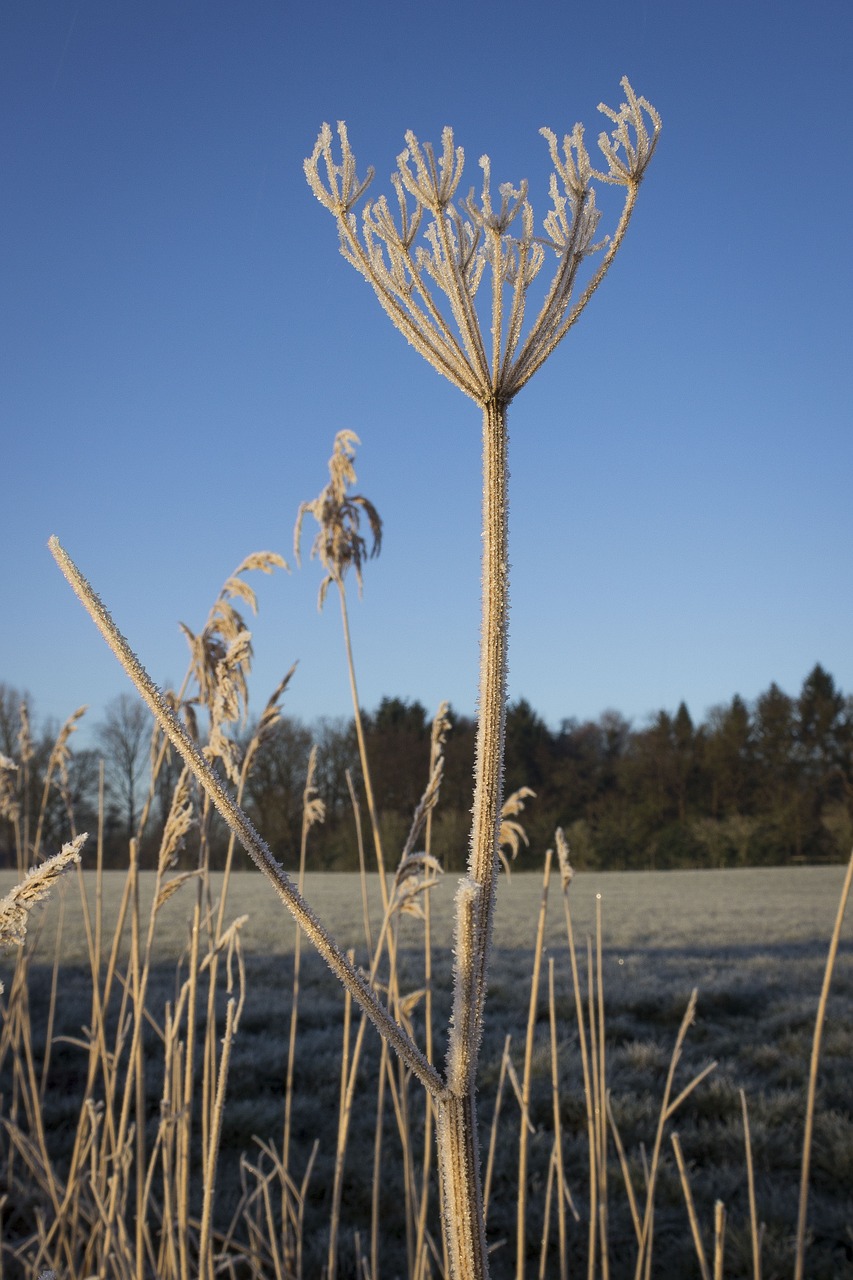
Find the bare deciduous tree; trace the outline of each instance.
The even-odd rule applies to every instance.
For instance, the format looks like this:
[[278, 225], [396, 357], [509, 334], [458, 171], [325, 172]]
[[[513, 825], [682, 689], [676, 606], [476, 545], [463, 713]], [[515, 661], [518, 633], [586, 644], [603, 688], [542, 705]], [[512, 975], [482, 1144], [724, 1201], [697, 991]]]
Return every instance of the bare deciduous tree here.
[[129, 693], [121, 693], [106, 706], [104, 720], [96, 727], [96, 737], [104, 756], [108, 785], [126, 820], [128, 839], [134, 836], [138, 816], [137, 799], [139, 788], [147, 763], [147, 745], [150, 734], [150, 719], [143, 705]]

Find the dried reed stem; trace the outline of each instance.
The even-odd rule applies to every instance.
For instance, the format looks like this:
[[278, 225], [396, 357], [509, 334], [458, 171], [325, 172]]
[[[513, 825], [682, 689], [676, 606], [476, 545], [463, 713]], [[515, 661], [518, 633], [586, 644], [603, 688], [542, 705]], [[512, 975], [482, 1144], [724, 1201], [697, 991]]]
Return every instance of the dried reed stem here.
[[[291, 1134], [293, 1093], [301, 967], [301, 930], [297, 927], [295, 935], [290, 1023], [285, 1088], [285, 1107], [282, 1149], [282, 1163], [285, 1170], [289, 1167], [290, 1138]], [[314, 776], [316, 767], [317, 747], [313, 745], [310, 752], [303, 795], [303, 809], [300, 845], [300, 855], [297, 888], [299, 895], [303, 894], [307, 857], [308, 836], [312, 825], [324, 817], [324, 804], [315, 797]], [[287, 1206], [287, 1184], [282, 1184], [282, 1223], [286, 1222]]]
[[533, 1048], [537, 1016], [540, 979], [551, 865], [553, 853], [549, 848], [546, 854], [542, 889], [535, 941], [522, 1080], [522, 1112], [519, 1136], [518, 1187], [516, 1233], [516, 1280], [524, 1280], [526, 1248], [527, 1171], [528, 1149], [528, 1112], [530, 1107]]
[[682, 1091], [672, 1100], [672, 1093], [675, 1074], [681, 1055], [687, 1032], [695, 1017], [698, 994], [695, 988], [691, 994], [688, 1005], [679, 1028], [669, 1066], [660, 1109], [651, 1162], [647, 1175], [646, 1204], [634, 1280], [649, 1280], [651, 1273], [654, 1214], [654, 1199], [657, 1175], [659, 1171], [663, 1139], [666, 1123], [695, 1088], [717, 1066], [716, 1062], [711, 1062], [691, 1079]]
[[208, 1147], [205, 1175], [203, 1207], [199, 1243], [199, 1268], [200, 1280], [213, 1280], [215, 1272], [212, 1248], [212, 1216], [216, 1184], [216, 1173], [230, 1055], [236, 1029], [236, 1002], [232, 997], [227, 1003], [226, 1022], [213, 1111], [213, 1122]]
[[550, 1230], [550, 1221], [555, 1175], [556, 1149], [553, 1149], [551, 1158], [548, 1163], [548, 1170], [544, 1201], [543, 1225], [540, 1246], [540, 1255], [538, 1273], [538, 1280], [545, 1280], [546, 1272], [548, 1245], [548, 1238]]
[[599, 1155], [597, 1176], [598, 1188], [599, 1232], [601, 1245], [602, 1275], [605, 1280], [609, 1278], [608, 1228], [607, 1146], [608, 1142], [606, 1050], [605, 1035], [605, 1010], [603, 978], [602, 895], [597, 892], [595, 906], [596, 938], [596, 981], [598, 1024], [598, 1070], [599, 1074], [597, 1123], [598, 1127], [598, 1151]]
[[709, 1270], [702, 1240], [701, 1231], [696, 1213], [688, 1176], [679, 1138], [677, 1133], [672, 1133], [671, 1139], [687, 1208], [690, 1226], [701, 1274], [702, 1280], [711, 1280], [711, 1275]]
[[505, 1039], [500, 1068], [491, 1126], [484, 1185], [484, 1221], [488, 1222], [488, 1210], [496, 1149], [498, 1125], [501, 1110], [504, 1089], [510, 1056], [511, 1035], [508, 1034]]
[[557, 1186], [560, 1280], [568, 1280], [566, 1219], [565, 1212], [566, 1189], [562, 1143], [562, 1130], [560, 1112], [559, 1077], [557, 1043], [557, 1028], [554, 983], [554, 958], [549, 956], [548, 965], [548, 981], [552, 1098]]
[[838, 950], [842, 927], [853, 880], [853, 853], [851, 853], [843, 885], [829, 948], [815, 1024], [811, 1057], [808, 1086], [796, 1238], [794, 1280], [803, 1280], [810, 1164], [817, 1085], [817, 1078], [823, 1029], [830, 987]]
[[739, 1091], [742, 1109], [745, 1152], [747, 1171], [751, 1242], [753, 1258], [753, 1280], [761, 1280], [761, 1240], [757, 1212], [751, 1139], [746, 1094], [742, 1087]]
[[352, 1000], [349, 991], [345, 996], [339, 1099], [339, 1112], [332, 1195], [326, 1276], [328, 1280], [335, 1280], [337, 1272], [337, 1241], [340, 1222], [340, 1211], [344, 1165], [352, 1100], [349, 1065], [350, 1059], [351, 1017]]
[[717, 1200], [714, 1207], [714, 1251], [713, 1280], [723, 1280], [724, 1248], [725, 1240], [726, 1216], [724, 1202]]

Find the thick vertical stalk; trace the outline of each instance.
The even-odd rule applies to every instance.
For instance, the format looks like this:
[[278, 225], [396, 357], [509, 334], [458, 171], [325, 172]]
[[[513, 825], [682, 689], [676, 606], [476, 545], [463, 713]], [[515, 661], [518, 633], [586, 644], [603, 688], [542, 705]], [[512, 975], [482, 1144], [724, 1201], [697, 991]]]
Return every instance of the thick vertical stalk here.
[[482, 1206], [482, 1189], [480, 1176], [475, 1097], [473, 1087], [467, 1096], [461, 1097], [451, 1094], [436, 1104], [438, 1162], [441, 1182], [441, 1202], [449, 1264], [449, 1280], [488, 1280], [489, 1273]]
[[479, 887], [474, 952], [472, 1043], [472, 1076], [475, 1069], [480, 1040], [495, 899], [498, 859], [497, 853], [502, 804], [506, 690], [508, 611], [508, 479], [506, 405], [497, 400], [485, 405], [483, 420], [483, 505], [482, 600], [478, 724], [476, 740], [475, 788], [469, 862], [469, 879]]
[[508, 601], [507, 448], [506, 405], [495, 399], [483, 407], [483, 529], [479, 707], [474, 804], [468, 871], [457, 892], [457, 906], [453, 1020], [447, 1059], [447, 1096], [437, 1103], [437, 1138], [442, 1207], [452, 1280], [487, 1280], [488, 1270], [479, 1161], [475, 1088], [494, 909], [497, 866], [497, 847], [502, 801]]

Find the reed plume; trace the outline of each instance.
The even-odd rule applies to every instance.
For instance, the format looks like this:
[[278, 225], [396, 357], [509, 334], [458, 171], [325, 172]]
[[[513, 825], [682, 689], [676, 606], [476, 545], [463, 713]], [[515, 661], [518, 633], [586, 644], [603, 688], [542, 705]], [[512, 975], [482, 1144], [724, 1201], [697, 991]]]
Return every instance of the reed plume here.
[[[318, 558], [326, 573], [319, 590], [318, 609], [322, 610], [329, 587], [334, 583], [338, 590], [354, 720], [363, 780], [379, 875], [383, 907], [387, 916], [390, 903], [385, 874], [385, 860], [358, 692], [348, 613], [345, 579], [349, 569], [354, 568], [360, 595], [363, 587], [362, 569], [365, 559], [380, 554], [382, 535], [382, 521], [374, 505], [363, 495], [350, 493], [350, 488], [357, 481], [354, 466], [355, 446], [360, 444], [359, 437], [349, 429], [336, 433], [332, 454], [328, 462], [329, 482], [314, 500], [302, 503], [298, 510], [294, 531], [294, 547], [297, 563], [301, 562], [301, 539], [304, 517], [311, 514], [319, 528], [312, 545], [311, 555]], [[367, 516], [372, 536], [370, 552], [360, 529], [362, 512]]]
[[[357, 481], [354, 466], [355, 446], [361, 442], [353, 431], [341, 430], [335, 437], [333, 452], [328, 464], [330, 480], [315, 500], [302, 503], [298, 512], [294, 533], [295, 558], [299, 564], [302, 526], [305, 515], [313, 515], [319, 527], [310, 554], [319, 559], [327, 575], [321, 584], [317, 605], [321, 610], [329, 587], [334, 581], [341, 587], [349, 567], [354, 568], [360, 593], [363, 585], [362, 566], [365, 559], [379, 554], [382, 537], [382, 522], [374, 505], [362, 495], [348, 493], [349, 487]], [[373, 540], [370, 551], [360, 531], [360, 516], [362, 512], [367, 516]]]
[[31, 868], [27, 874], [0, 902], [0, 945], [13, 945], [23, 946], [26, 937], [29, 914], [36, 905], [44, 900], [55, 883], [72, 863], [79, 863], [81, 849], [87, 838], [87, 833], [83, 833], [65, 844], [59, 852], [38, 865]]

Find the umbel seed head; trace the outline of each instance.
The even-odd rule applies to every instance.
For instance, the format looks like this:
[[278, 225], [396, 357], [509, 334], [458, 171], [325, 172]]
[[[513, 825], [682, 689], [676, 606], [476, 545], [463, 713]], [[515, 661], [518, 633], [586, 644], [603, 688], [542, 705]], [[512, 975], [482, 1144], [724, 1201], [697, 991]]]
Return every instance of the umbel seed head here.
[[[552, 130], [542, 129], [554, 168], [549, 185], [550, 206], [537, 236], [527, 183], [499, 185], [497, 201], [492, 195], [490, 160], [481, 157], [482, 189], [457, 199], [465, 158], [449, 127], [444, 128], [440, 153], [408, 132], [392, 178], [396, 210], [384, 195], [365, 203], [359, 219], [354, 211], [373, 180], [373, 169], [360, 181], [345, 125], [339, 121], [337, 150], [330, 125], [324, 124], [304, 168], [311, 190], [337, 221], [342, 255], [365, 277], [396, 327], [436, 369], [482, 406], [497, 400], [506, 405], [537, 370], [575, 322], [603, 278], [624, 237], [642, 179], [656, 147], [661, 128], [660, 114], [623, 79], [626, 98], [617, 111], [601, 103], [599, 109], [615, 127], [599, 136], [598, 145], [606, 164], [602, 170], [593, 169], [580, 124], [564, 137], [561, 149]], [[613, 235], [596, 240], [600, 217], [595, 198], [596, 181], [625, 188], [624, 206]], [[526, 324], [527, 292], [547, 261], [556, 259], [555, 271], [543, 303], [533, 323]], [[487, 274], [492, 284], [485, 339], [478, 309], [478, 290]], [[575, 298], [578, 269], [587, 257], [602, 255], [585, 289]]]

